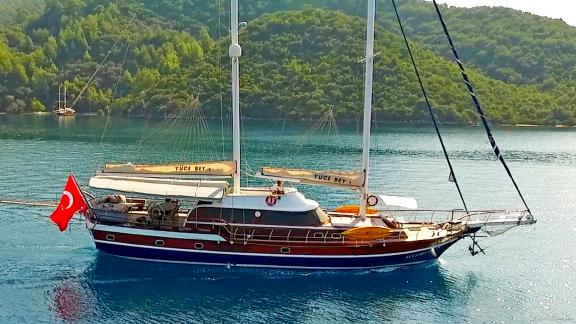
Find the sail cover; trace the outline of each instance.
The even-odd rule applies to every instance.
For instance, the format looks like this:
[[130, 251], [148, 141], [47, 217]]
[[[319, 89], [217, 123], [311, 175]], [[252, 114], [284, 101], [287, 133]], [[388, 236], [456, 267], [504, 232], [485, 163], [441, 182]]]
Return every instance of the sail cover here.
[[291, 169], [279, 168], [263, 167], [261, 170], [261, 176], [281, 180], [312, 184], [325, 185], [352, 188], [360, 188], [363, 184], [363, 171], [338, 171], [334, 170], [328, 171], [316, 171], [301, 169]]
[[235, 171], [235, 165], [233, 161], [219, 161], [217, 162], [180, 163], [164, 164], [134, 164], [130, 163], [122, 164], [106, 164], [102, 172], [105, 173], [126, 174], [173, 175], [194, 175], [217, 176], [232, 176]]
[[124, 192], [175, 197], [190, 197], [208, 199], [221, 199], [228, 185], [227, 181], [182, 180], [118, 176], [95, 176], [90, 179], [89, 186], [93, 188], [114, 190]]

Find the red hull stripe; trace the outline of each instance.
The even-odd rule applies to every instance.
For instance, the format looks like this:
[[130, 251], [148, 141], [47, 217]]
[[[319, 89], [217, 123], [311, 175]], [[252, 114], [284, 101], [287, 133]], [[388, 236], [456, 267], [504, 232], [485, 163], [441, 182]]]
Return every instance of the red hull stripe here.
[[[137, 235], [114, 232], [104, 232], [97, 230], [92, 230], [93, 239], [100, 241], [129, 244], [134, 246], [170, 248], [186, 250], [195, 250], [214, 251], [230, 253], [249, 253], [295, 255], [308, 255], [312, 256], [323, 255], [392, 255], [396, 253], [404, 253], [429, 249], [444, 243], [459, 238], [454, 236], [452, 237], [427, 240], [379, 243], [369, 244], [365, 242], [358, 244], [354, 242], [308, 242], [286, 241], [261, 241], [251, 240], [245, 241], [241, 240], [233, 241], [212, 241], [158, 237], [147, 235]], [[191, 235], [198, 235], [193, 233], [187, 233]], [[162, 231], [154, 231], [162, 233]]]

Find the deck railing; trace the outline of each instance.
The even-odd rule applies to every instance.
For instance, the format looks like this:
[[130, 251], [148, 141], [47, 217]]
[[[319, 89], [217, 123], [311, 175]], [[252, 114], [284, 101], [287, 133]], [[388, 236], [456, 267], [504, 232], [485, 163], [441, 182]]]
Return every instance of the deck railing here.
[[481, 210], [471, 210], [467, 211], [460, 209], [430, 210], [423, 209], [413, 210], [390, 210], [377, 210], [377, 214], [371, 217], [393, 217], [398, 221], [403, 223], [418, 222], [441, 223], [445, 222], [482, 223], [488, 223], [496, 221], [508, 222], [521, 220], [525, 218], [529, 215], [528, 211], [523, 209], [503, 209]]
[[[201, 219], [193, 208], [186, 211], [180, 211], [181, 217], [187, 214], [186, 221], [180, 223], [180, 228], [175, 230], [189, 231], [194, 229], [215, 232], [229, 237], [231, 241], [246, 244], [251, 241], [268, 242], [311, 243], [311, 242], [340, 244], [344, 243], [362, 245], [406, 240], [407, 235], [413, 234], [417, 240], [424, 225], [429, 224], [460, 223], [464, 225], [481, 227], [486, 226], [508, 226], [524, 224], [530, 224], [529, 213], [525, 210], [483, 210], [467, 211], [455, 209], [449, 210], [378, 210], [376, 214], [366, 216], [370, 218], [383, 218], [392, 217], [399, 223], [399, 227], [392, 232], [389, 236], [381, 240], [352, 242], [340, 234], [347, 226], [333, 227], [301, 226], [230, 223], [223, 219]], [[334, 213], [327, 211], [331, 217], [356, 217], [356, 214]], [[147, 226], [147, 224], [135, 223], [126, 221], [126, 226]]]

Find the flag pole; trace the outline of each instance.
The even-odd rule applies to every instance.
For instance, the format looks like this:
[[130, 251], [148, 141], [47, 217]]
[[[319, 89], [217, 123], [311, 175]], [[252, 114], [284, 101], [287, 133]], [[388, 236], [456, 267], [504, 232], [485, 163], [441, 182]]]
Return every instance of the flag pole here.
[[74, 176], [74, 174], [71, 170], [70, 172], [70, 175], [72, 178], [75, 184], [79, 190], [80, 194], [82, 195], [82, 199], [83, 199], [85, 204], [90, 208], [92, 208], [92, 206], [89, 201], [89, 200], [86, 199], [84, 192], [81, 188], [76, 179]]

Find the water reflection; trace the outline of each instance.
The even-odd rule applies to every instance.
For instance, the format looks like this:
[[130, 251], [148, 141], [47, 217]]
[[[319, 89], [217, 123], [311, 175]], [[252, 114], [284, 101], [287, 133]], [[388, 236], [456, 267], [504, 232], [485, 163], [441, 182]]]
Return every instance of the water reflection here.
[[54, 289], [53, 294], [54, 302], [53, 307], [55, 314], [58, 318], [70, 321], [77, 320], [89, 317], [92, 304], [90, 303], [91, 299], [91, 295], [87, 289], [75, 281], [70, 280], [62, 282]]
[[76, 124], [76, 120], [74, 116], [56, 116], [57, 120], [57, 123], [60, 129], [66, 129], [72, 127]]
[[475, 286], [475, 280], [452, 277], [439, 263], [394, 270], [344, 272], [318, 272], [271, 270], [215, 268], [133, 261], [99, 253], [92, 263], [78, 278], [62, 280], [52, 294], [55, 316], [64, 320], [130, 321], [163, 322], [211, 322], [215, 319], [224, 322], [282, 322], [325, 321], [423, 320], [423, 312], [429, 312], [431, 319], [439, 314], [438, 309], [465, 301]]

